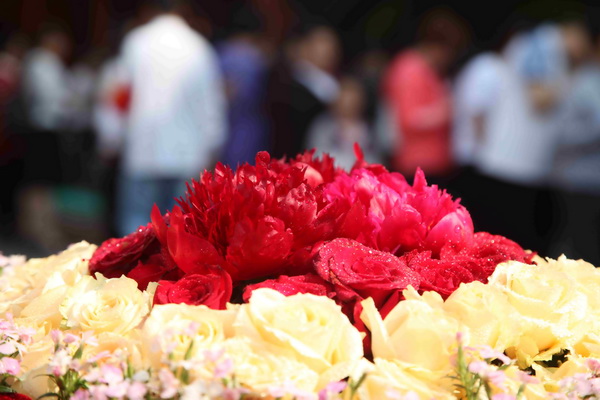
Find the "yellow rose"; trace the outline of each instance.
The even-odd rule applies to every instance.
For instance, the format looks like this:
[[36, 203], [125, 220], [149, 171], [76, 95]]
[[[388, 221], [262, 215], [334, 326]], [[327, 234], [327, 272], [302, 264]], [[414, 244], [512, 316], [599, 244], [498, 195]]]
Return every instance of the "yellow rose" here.
[[[263, 288], [254, 291], [248, 304], [242, 305], [234, 325], [237, 336], [248, 337], [254, 345], [264, 347], [265, 351], [293, 358], [307, 365], [319, 374], [323, 374], [335, 367], [343, 370], [342, 366], [351, 364], [362, 358], [363, 352], [361, 335], [342, 312], [340, 307], [332, 300], [326, 297], [309, 294], [299, 294], [287, 297], [277, 291]], [[338, 378], [333, 374], [328, 376], [331, 380]]]
[[424, 399], [428, 400], [433, 399], [440, 400], [449, 399], [455, 399], [451, 391], [452, 383], [449, 379], [445, 379], [447, 388], [439, 385], [439, 381], [435, 380], [436, 374], [429, 370], [410, 364], [404, 363], [398, 360], [388, 360], [376, 358], [374, 366], [366, 375], [366, 379], [358, 389], [358, 398], [364, 400], [397, 399], [411, 392], [417, 395], [419, 399]]
[[320, 375], [305, 364], [293, 358], [255, 349], [250, 339], [246, 337], [237, 337], [224, 342], [225, 355], [233, 361], [233, 373], [239, 382], [258, 392], [264, 392], [267, 388], [281, 387], [291, 382], [295, 388], [310, 392], [316, 392]]
[[[589, 332], [582, 337], [573, 347], [574, 353], [579, 356], [586, 357], [600, 358], [600, 336], [597, 332], [597, 328], [594, 332]], [[597, 327], [598, 323], [594, 323], [595, 327]]]
[[[450, 364], [450, 357], [457, 345], [456, 336], [460, 327], [459, 322], [440, 307], [433, 307], [429, 301], [413, 298], [399, 302], [383, 321], [371, 298], [362, 301], [363, 310], [361, 317], [371, 332], [372, 338], [372, 348], [374, 357], [390, 360], [397, 360], [443, 374], [448, 373], [452, 368]], [[463, 333], [468, 337], [467, 332]]]
[[461, 284], [457, 290], [448, 297], [443, 306], [444, 310], [450, 315], [458, 320], [463, 327], [461, 331], [469, 331], [469, 339], [464, 341], [464, 345], [487, 345], [501, 352], [511, 346], [515, 345], [520, 333], [520, 326], [518, 320], [514, 315], [516, 311], [511, 305], [503, 291], [496, 286], [475, 281], [465, 284]]
[[86, 242], [82, 242], [72, 245], [62, 253], [41, 259], [32, 259], [22, 265], [12, 268], [4, 269], [0, 278], [0, 315], [9, 312], [18, 318], [22, 309], [41, 294], [51, 276], [57, 272], [74, 271], [78, 274], [85, 274], [88, 269], [88, 262], [97, 247]]
[[538, 360], [548, 360], [557, 352], [564, 348], [570, 348], [582, 338], [588, 328], [586, 323], [590, 310], [587, 295], [579, 290], [577, 282], [567, 273], [554, 265], [549, 264], [537, 266], [533, 266], [513, 261], [500, 264], [489, 279], [489, 284], [500, 288], [516, 311], [515, 320], [521, 327], [521, 335], [514, 347], [507, 349], [507, 354], [517, 359], [519, 366], [523, 369]]
[[139, 290], [135, 281], [126, 277], [107, 279], [97, 273], [97, 280], [90, 276], [85, 276], [71, 288], [67, 292], [64, 299], [59, 308], [67, 327], [73, 329], [90, 330], [98, 334], [105, 332], [110, 332], [116, 334], [124, 334], [138, 326], [149, 312], [151, 299], [148, 293]]
[[202, 305], [198, 306], [183, 304], [165, 304], [154, 306], [148, 318], [141, 329], [146, 356], [155, 368], [170, 354], [173, 360], [183, 360], [193, 338], [192, 358], [199, 358], [204, 350], [211, 349], [233, 335], [233, 322], [237, 313], [237, 307], [226, 310], [214, 310]]
[[548, 392], [559, 392], [561, 388], [559, 381], [565, 378], [572, 377], [578, 374], [582, 374], [589, 373], [589, 369], [586, 363], [586, 358], [584, 357], [570, 356], [568, 360], [563, 363], [557, 368], [547, 368], [535, 363], [531, 366], [535, 373], [537, 378]]
[[536, 263], [542, 268], [546, 268], [561, 271], [568, 275], [574, 282], [577, 286], [579, 291], [587, 295], [590, 306], [590, 311], [595, 312], [596, 314], [600, 313], [600, 271], [591, 264], [582, 260], [571, 260], [562, 255], [557, 260], [549, 259], [536, 259]]

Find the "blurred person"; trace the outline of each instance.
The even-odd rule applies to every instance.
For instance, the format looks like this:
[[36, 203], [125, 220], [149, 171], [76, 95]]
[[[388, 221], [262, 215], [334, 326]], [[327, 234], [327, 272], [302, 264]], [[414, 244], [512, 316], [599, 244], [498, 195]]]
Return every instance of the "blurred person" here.
[[23, 168], [16, 194], [17, 228], [19, 235], [35, 243], [47, 251], [56, 251], [65, 246], [68, 242], [60, 228], [57, 217], [55, 199], [56, 189], [63, 183], [64, 169], [62, 154], [62, 138], [68, 129], [70, 121], [71, 111], [69, 106], [70, 92], [69, 72], [67, 66], [71, 56], [72, 42], [70, 34], [59, 24], [46, 24], [39, 33], [37, 46], [26, 54], [23, 65], [21, 86], [19, 95], [23, 106], [25, 123], [18, 134], [24, 145], [22, 162]]
[[[129, 107], [131, 92], [127, 75], [121, 59], [114, 55], [105, 60], [99, 70], [92, 115], [92, 124], [95, 136], [95, 147], [102, 174], [100, 186], [106, 200], [109, 215], [114, 216], [117, 210], [117, 184], [120, 167], [120, 161], [122, 141], [126, 131], [127, 112]], [[118, 236], [115, 217], [107, 223], [112, 236]]]
[[227, 90], [229, 133], [224, 149], [223, 162], [235, 168], [239, 164], [246, 162], [253, 162], [257, 152], [264, 150], [269, 150], [269, 144], [267, 118], [265, 111], [265, 101], [270, 53], [264, 36], [262, 32], [262, 23], [258, 16], [254, 14], [254, 10], [247, 6], [241, 8], [233, 19], [233, 31], [227, 39], [217, 46], [217, 50]]
[[544, 134], [535, 123], [534, 110], [529, 101], [527, 89], [507, 58], [505, 46], [507, 39], [502, 37], [492, 49], [479, 54], [472, 58], [459, 73], [454, 90], [453, 154], [456, 161], [462, 168], [453, 189], [472, 215], [478, 230], [504, 235], [528, 248], [538, 251], [545, 245], [535, 225], [536, 204], [539, 196], [538, 189], [530, 185], [540, 177], [540, 160], [536, 153], [537, 142]]
[[567, 94], [573, 78], [574, 68], [586, 58], [586, 28], [582, 20], [576, 19], [566, 19], [559, 22], [545, 22], [518, 36], [508, 44], [506, 54], [510, 64], [516, 71], [527, 92], [528, 101], [533, 112], [533, 126], [524, 143], [530, 150], [525, 161], [528, 167], [515, 172], [513, 180], [529, 186], [536, 194], [535, 205], [536, 231], [541, 243], [537, 250], [544, 252], [551, 242], [560, 222], [560, 204], [556, 202], [559, 197], [551, 183], [552, 164], [558, 149], [561, 128], [567, 112]]
[[386, 52], [380, 49], [371, 49], [361, 55], [355, 67], [355, 72], [361, 81], [365, 89], [366, 96], [365, 113], [370, 124], [374, 123], [377, 116], [379, 105], [381, 81], [389, 61], [389, 58]]
[[269, 105], [269, 113], [273, 116], [271, 129], [274, 155], [278, 157], [286, 156], [291, 157], [304, 150], [308, 129], [316, 117], [323, 112], [336, 99], [339, 88], [335, 75], [340, 62], [341, 50], [338, 36], [332, 28], [320, 24], [306, 29], [304, 33], [287, 45], [286, 64], [277, 74], [271, 82]]
[[118, 186], [118, 216], [119, 234], [126, 235], [148, 222], [151, 209], [154, 202], [162, 211], [174, 205], [174, 198], [184, 194], [186, 180], [198, 177], [202, 170], [213, 165], [226, 137], [226, 113], [223, 87], [216, 54], [210, 44], [198, 33], [189, 27], [182, 15], [190, 12], [189, 5], [182, 1], [155, 0], [153, 4], [157, 13], [148, 23], [133, 30], [125, 37], [121, 54], [123, 66], [129, 80], [130, 94], [129, 104], [124, 105], [127, 115], [125, 134], [122, 141], [122, 166]]
[[422, 168], [429, 178], [434, 181], [448, 176], [453, 167], [450, 144], [451, 110], [451, 95], [445, 79], [450, 70], [466, 43], [467, 37], [467, 27], [460, 17], [446, 9], [437, 9], [427, 13], [420, 24], [415, 45], [397, 55], [392, 61], [386, 73], [383, 84], [383, 95], [396, 126], [395, 133], [396, 137], [393, 159], [393, 168], [407, 175], [412, 175], [418, 167]]
[[69, 103], [70, 92], [69, 77], [67, 63], [71, 54], [72, 46], [71, 36], [59, 25], [49, 25], [42, 30], [37, 47], [27, 54], [24, 65], [22, 86], [23, 96], [27, 110], [29, 127], [26, 137], [27, 146], [26, 150], [24, 180], [28, 182], [59, 183], [62, 177], [60, 154], [60, 136], [68, 126], [70, 114]]
[[368, 122], [365, 117], [366, 97], [365, 89], [359, 80], [349, 75], [341, 79], [338, 97], [330, 107], [330, 110], [316, 118], [310, 128], [306, 148], [315, 148], [318, 154], [327, 153], [335, 158], [336, 165], [350, 171], [356, 160], [354, 149], [355, 142], [360, 145], [368, 162], [379, 162], [375, 149], [374, 139], [371, 135]]
[[[119, 53], [125, 35], [140, 24], [138, 20], [134, 18], [126, 21], [116, 30], [111, 44], [99, 68], [95, 89], [92, 113], [92, 124], [94, 135], [96, 156], [98, 163], [99, 187], [104, 196], [107, 212], [112, 218], [107, 219], [108, 230], [111, 237], [118, 236], [116, 214], [117, 208], [117, 184], [121, 161], [121, 149], [127, 121], [127, 115], [131, 99], [131, 90], [128, 76]], [[150, 15], [144, 22], [150, 21]]]
[[553, 246], [555, 252], [554, 256], [564, 253], [573, 258], [582, 258], [600, 267], [600, 41], [598, 37], [594, 46], [589, 34], [581, 25], [578, 29], [572, 26], [569, 39], [577, 57], [571, 57], [572, 78], [565, 95], [564, 113], [561, 122], [551, 178], [552, 183], [558, 190], [557, 195], [562, 214], [562, 223]]

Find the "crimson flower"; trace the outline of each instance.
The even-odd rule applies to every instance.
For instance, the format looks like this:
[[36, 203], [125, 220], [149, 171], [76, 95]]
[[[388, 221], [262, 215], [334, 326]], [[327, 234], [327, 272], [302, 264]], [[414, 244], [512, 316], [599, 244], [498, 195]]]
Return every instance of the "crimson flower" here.
[[320, 277], [334, 285], [336, 292], [336, 298], [342, 303], [353, 303], [371, 296], [378, 307], [382, 307], [394, 292], [399, 293], [410, 285], [418, 290], [420, 283], [420, 276], [408, 267], [401, 259], [390, 253], [376, 250], [363, 245], [356, 241], [349, 239], [339, 238], [333, 240], [321, 247], [316, 256], [315, 263], [315, 268]]
[[213, 309], [225, 309], [227, 302], [230, 300], [232, 292], [232, 284], [231, 277], [225, 271], [215, 268], [204, 274], [190, 274], [183, 277], [177, 281], [170, 281], [162, 280], [158, 282], [158, 286], [154, 298], [154, 304], [183, 303], [193, 305], [205, 305]]
[[175, 263], [186, 273], [198, 272], [210, 265], [219, 265], [230, 274], [234, 282], [278, 275], [290, 270], [294, 276], [308, 271], [312, 246], [317, 242], [331, 238], [333, 234], [333, 223], [337, 213], [332, 212], [332, 207], [323, 200], [321, 185], [339, 175], [340, 171], [334, 168], [331, 159], [326, 156], [321, 160], [315, 160], [310, 152], [290, 161], [271, 160], [267, 152], [260, 152], [256, 158], [256, 165], [241, 165], [235, 172], [221, 164], [217, 164], [214, 172], [205, 172], [198, 181], [192, 181], [185, 197], [172, 212], [168, 224], [163, 221], [158, 212], [154, 210], [152, 219], [160, 241], [168, 250]]
[[136, 231], [122, 238], [113, 238], [106, 241], [96, 250], [89, 263], [89, 269], [91, 276], [98, 272], [109, 278], [118, 277], [129, 272], [139, 261], [145, 253], [155, 251], [158, 244], [155, 233], [150, 224], [139, 227]]
[[338, 176], [334, 181], [324, 187], [324, 197], [331, 203], [338, 202], [343, 209], [337, 233], [339, 237], [351, 238], [375, 249], [400, 255], [411, 250], [430, 250], [434, 255], [438, 255], [442, 247], [449, 244], [459, 249], [466, 247], [472, 244], [474, 231], [472, 221], [468, 211], [447, 193], [439, 189], [436, 185], [428, 186], [422, 171], [418, 169], [412, 187], [400, 173], [391, 173], [382, 168], [361, 168], [353, 170], [350, 174]]

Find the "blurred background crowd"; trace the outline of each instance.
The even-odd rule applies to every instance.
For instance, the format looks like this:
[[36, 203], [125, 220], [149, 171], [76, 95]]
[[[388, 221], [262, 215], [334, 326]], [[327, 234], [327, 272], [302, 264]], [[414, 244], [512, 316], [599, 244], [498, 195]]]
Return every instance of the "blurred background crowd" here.
[[353, 143], [359, 143], [368, 161], [379, 162], [411, 179], [417, 167], [424, 169], [429, 181], [460, 197], [473, 216], [476, 229], [504, 235], [544, 255], [556, 256], [562, 253], [600, 263], [600, 5], [577, 1], [446, 2], [407, 0], [375, 1], [349, 0], [222, 0], [218, 1], [146, 0], [129, 1], [111, 0], [6, 0], [1, 7], [0, 49], [0, 252], [46, 255], [82, 238], [97, 243], [113, 235], [125, 235], [148, 221], [151, 207], [156, 203], [164, 213], [185, 190], [185, 182], [220, 161], [233, 166], [253, 160], [257, 151], [266, 150], [276, 157], [291, 156], [311, 147], [333, 155], [344, 169], [355, 162]]

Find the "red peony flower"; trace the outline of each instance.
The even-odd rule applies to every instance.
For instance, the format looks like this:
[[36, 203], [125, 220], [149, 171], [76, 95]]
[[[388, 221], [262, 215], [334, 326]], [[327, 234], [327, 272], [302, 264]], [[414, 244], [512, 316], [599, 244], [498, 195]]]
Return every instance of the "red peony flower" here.
[[192, 305], [205, 305], [213, 309], [225, 309], [227, 302], [230, 300], [232, 292], [232, 284], [231, 277], [222, 269], [215, 268], [205, 274], [190, 274], [185, 276], [177, 281], [160, 280], [154, 298], [154, 304], [180, 303], [184, 303]]
[[283, 275], [275, 279], [266, 280], [256, 284], [249, 285], [244, 288], [243, 297], [244, 302], [248, 302], [253, 291], [260, 288], [268, 288], [276, 290], [284, 295], [289, 296], [299, 293], [306, 293], [333, 298], [336, 295], [332, 284], [327, 282], [317, 275], [313, 274], [307, 274], [298, 276], [289, 276]]
[[467, 210], [444, 191], [439, 190], [436, 185], [428, 186], [422, 171], [418, 169], [412, 187], [407, 183], [403, 176], [397, 173], [391, 173], [381, 168], [362, 168], [353, 170], [351, 174], [338, 176], [335, 181], [324, 186], [324, 195], [327, 201], [342, 203], [343, 210], [338, 227], [337, 235], [354, 239], [370, 247], [399, 255], [412, 250], [431, 250], [434, 255], [438, 255], [442, 247], [449, 244], [460, 249], [472, 244], [474, 231], [472, 221]]
[[[311, 151], [289, 160], [272, 160], [265, 151], [257, 155], [255, 165], [242, 165], [235, 171], [219, 163], [213, 171], [202, 174], [199, 181], [191, 181], [185, 196], [174, 209], [163, 216], [156, 206], [152, 212], [150, 224], [121, 239], [111, 239], [102, 244], [90, 262], [90, 273], [100, 272], [111, 278], [124, 274], [137, 281], [140, 288], [145, 289], [150, 282], [160, 281], [154, 303], [183, 302], [221, 308], [231, 299], [233, 284], [246, 301], [257, 287], [270, 287], [286, 294], [311, 293], [335, 298], [350, 318], [357, 312], [357, 301], [371, 296], [384, 316], [402, 299], [402, 290], [410, 285], [421, 290], [434, 290], [447, 297], [462, 283], [476, 280], [485, 281], [499, 263], [508, 260], [531, 262], [531, 256], [515, 243], [503, 237], [474, 232], [470, 215], [460, 203], [434, 185], [428, 186], [422, 171], [417, 172], [412, 186], [401, 174], [388, 172], [382, 165], [367, 165], [358, 149], [356, 165], [350, 174], [335, 168], [331, 157], [316, 159]], [[259, 282], [243, 288], [249, 280]]]
[[334, 169], [331, 160], [326, 157], [321, 161], [314, 159], [310, 152], [290, 161], [272, 160], [265, 151], [256, 156], [256, 166], [242, 165], [234, 172], [228, 167], [218, 164], [213, 173], [205, 172], [199, 182], [194, 181], [189, 185], [185, 200], [180, 201], [180, 207], [172, 211], [169, 224], [157, 224], [161, 243], [169, 249], [169, 253], [179, 268], [188, 273], [217, 263], [230, 273], [234, 282], [278, 275], [290, 270], [295, 274], [306, 272], [306, 257], [315, 243], [332, 238], [334, 219], [339, 215], [333, 213], [323, 199], [319, 184], [335, 178], [341, 172]]
[[350, 239], [335, 239], [321, 247], [315, 259], [315, 268], [318, 274], [325, 280], [333, 284], [336, 291], [336, 299], [342, 303], [350, 303], [367, 298], [372, 297], [378, 307], [383, 306], [393, 293], [400, 292], [411, 284], [417, 290], [420, 284], [419, 275], [413, 271], [397, 257], [390, 253], [375, 250]]

